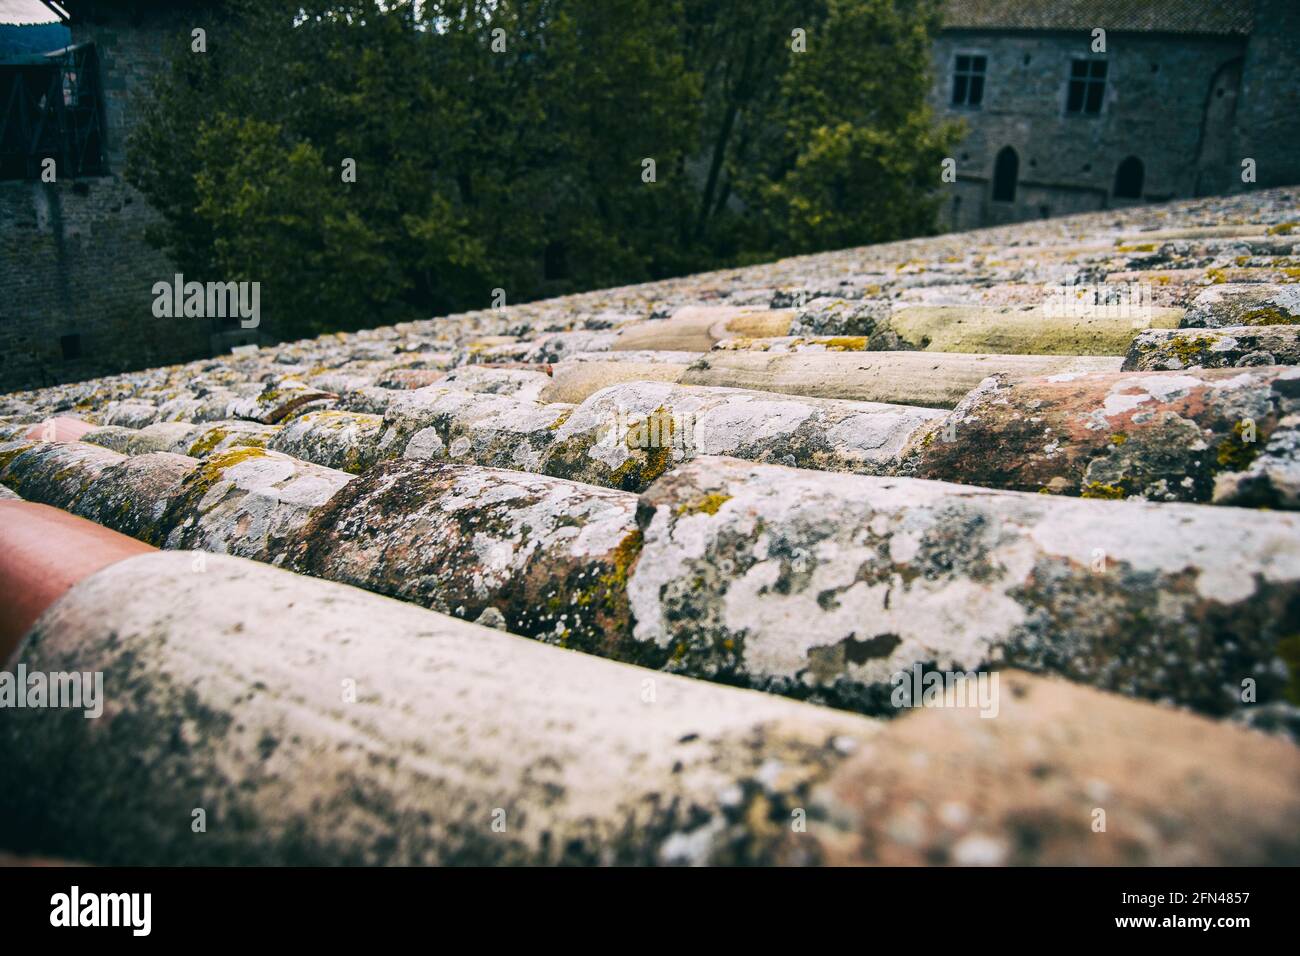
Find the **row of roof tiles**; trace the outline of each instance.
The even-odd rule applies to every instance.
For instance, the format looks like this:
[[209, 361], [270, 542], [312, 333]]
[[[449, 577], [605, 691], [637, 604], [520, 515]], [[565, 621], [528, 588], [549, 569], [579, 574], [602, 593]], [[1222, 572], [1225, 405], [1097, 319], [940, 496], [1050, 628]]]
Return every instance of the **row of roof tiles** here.
[[[136, 727], [170, 727], [198, 706], [194, 751], [146, 758], [146, 779], [192, 773], [196, 789], [273, 835], [260, 850], [235, 839], [214, 851], [178, 838], [136, 853], [100, 834], [80, 849], [59, 842], [34, 739], [67, 748], [83, 729], [9, 721], [4, 749], [34, 774], [8, 806], [46, 837], [17, 848], [100, 861], [219, 861], [1064, 862], [1293, 862], [1300, 754], [1241, 725], [1294, 734], [1300, 689], [1292, 638], [1300, 611], [1300, 518], [1275, 511], [1300, 504], [1300, 383], [1294, 195], [1284, 190], [875, 247], [304, 342], [0, 399], [0, 481], [22, 498], [56, 506], [149, 544], [253, 560], [145, 554], [90, 573], [42, 614], [22, 645], [26, 658], [109, 662], [122, 718], [91, 734], [113, 774], [135, 759]], [[957, 710], [898, 714], [896, 676], [918, 666], [964, 671], [1019, 666], [1068, 678], [1072, 685], [1002, 670], [1016, 699], [1005, 720]], [[1234, 802], [1213, 787], [1170, 799], [1170, 785], [1214, 771], [1221, 741], [1258, 783]], [[144, 785], [96, 825], [136, 834], [178, 797]], [[702, 700], [668, 720], [679, 737], [654, 743], [659, 712], [623, 689], [633, 679]], [[971, 786], [956, 796], [903, 766], [930, 754]], [[333, 704], [334, 675], [348, 671], [376, 692], [354, 713]], [[1013, 822], [1033, 806], [1043, 810], [1048, 844], [1024, 844]], [[0, 535], [18, 535], [36, 503], [0, 502]], [[1122, 807], [1123, 837], [1095, 840], [1094, 809]], [[1219, 815], [1235, 840], [1186, 837], [1186, 825]], [[1048, 785], [1023, 760], [1023, 747], [1042, 751], [1063, 785]], [[519, 684], [536, 670], [570, 716]], [[662, 671], [769, 692], [680, 685]], [[391, 769], [357, 793], [359, 761]], [[519, 828], [496, 840], [489, 804]], [[784, 704], [775, 694], [809, 700], [863, 715]], [[482, 698], [459, 718], [443, 701]], [[3, 571], [20, 582], [37, 558]], [[1180, 706], [1164, 711], [1116, 694]], [[787, 824], [811, 808], [810, 829]], [[1157, 765], [1145, 783], [1130, 768]]]

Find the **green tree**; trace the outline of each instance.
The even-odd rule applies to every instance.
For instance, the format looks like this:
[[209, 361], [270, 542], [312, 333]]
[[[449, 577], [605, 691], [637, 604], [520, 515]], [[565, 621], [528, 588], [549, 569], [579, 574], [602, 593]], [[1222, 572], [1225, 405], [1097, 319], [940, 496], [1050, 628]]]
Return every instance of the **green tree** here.
[[[261, 281], [263, 302], [290, 302], [304, 317], [329, 316], [328, 328], [354, 329], [365, 324], [364, 317], [381, 311], [408, 288], [409, 279], [384, 247], [385, 235], [369, 225], [349, 203], [346, 192], [337, 187], [339, 175], [326, 164], [318, 149], [309, 143], [287, 141], [279, 127], [261, 121], [218, 114], [203, 125], [198, 147], [208, 161], [194, 177], [197, 216], [213, 234], [212, 263], [224, 278]], [[302, 331], [324, 331], [314, 319], [303, 323]]]
[[[189, 276], [262, 281], [264, 328], [283, 338], [485, 306], [498, 287], [513, 301], [681, 274], [781, 253], [890, 238], [930, 230], [939, 151], [951, 132], [936, 129], [925, 107], [933, 3], [910, 0], [580, 0], [229, 0], [208, 29], [208, 53], [190, 54], [184, 36], [132, 147], [131, 178], [163, 215], [158, 237]], [[793, 29], [807, 30], [808, 53], [791, 50]], [[355, 163], [356, 182], [343, 180], [344, 160]], [[654, 182], [642, 178], [645, 160], [654, 160]]]
[[937, 188], [941, 159], [949, 153], [961, 131], [956, 125], [937, 125], [925, 97], [930, 86], [930, 41], [938, 24], [935, 0], [825, 0], [822, 19], [807, 33], [807, 52], [790, 56], [770, 124], [764, 161], [740, 171], [738, 188], [761, 222], [760, 232], [778, 253], [801, 253], [878, 242], [932, 231], [938, 201]]
[[718, 241], [728, 219], [727, 212], [737, 178], [746, 175], [775, 135], [781, 81], [791, 62], [793, 33], [797, 29], [807, 30], [824, 17], [819, 0], [771, 0], [757, 5], [749, 0], [688, 0], [685, 37], [690, 59], [700, 72], [703, 91], [699, 160], [703, 173], [693, 225], [694, 235]]

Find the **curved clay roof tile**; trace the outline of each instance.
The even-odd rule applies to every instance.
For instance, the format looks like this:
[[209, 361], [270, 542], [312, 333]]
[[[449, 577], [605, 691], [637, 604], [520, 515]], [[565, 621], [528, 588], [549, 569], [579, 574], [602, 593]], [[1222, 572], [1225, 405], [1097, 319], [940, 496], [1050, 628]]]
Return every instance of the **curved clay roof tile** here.
[[143, 543], [53, 507], [24, 501], [0, 500], [0, 663], [7, 661], [17, 648], [22, 638], [45, 610], [84, 578], [120, 560], [155, 549]]

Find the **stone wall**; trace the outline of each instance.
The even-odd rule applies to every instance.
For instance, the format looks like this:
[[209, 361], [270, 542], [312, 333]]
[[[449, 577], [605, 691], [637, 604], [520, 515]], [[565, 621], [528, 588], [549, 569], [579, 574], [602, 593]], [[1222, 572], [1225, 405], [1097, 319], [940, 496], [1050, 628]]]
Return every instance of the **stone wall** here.
[[187, 34], [194, 14], [152, 14], [142, 18], [98, 10], [73, 22], [73, 43], [95, 42], [99, 57], [106, 127], [107, 175], [53, 183], [0, 181], [0, 391], [78, 380], [119, 371], [188, 360], [209, 354], [211, 329], [207, 320], [156, 319], [152, 313], [152, 285], [176, 272], [165, 255], [145, 241], [145, 230], [158, 217], [123, 177], [127, 141], [139, 118], [138, 106], [164, 59], [164, 51], [177, 31]]
[[[1197, 195], [1197, 157], [1223, 147], [1216, 139], [1232, 131], [1205, 129], [1206, 106], [1221, 71], [1245, 56], [1246, 38], [1176, 36], [1110, 32], [1105, 56], [1091, 54], [1089, 33], [949, 30], [936, 39], [933, 102], [942, 118], [967, 120], [969, 133], [956, 152], [958, 182], [947, 187], [952, 192], [944, 213], [948, 225], [961, 229], [1134, 204], [1112, 196], [1117, 167], [1128, 156], [1137, 156], [1145, 166], [1144, 201]], [[1099, 116], [1068, 114], [1066, 101], [1071, 59], [1095, 57], [1109, 61], [1105, 99]], [[951, 106], [953, 62], [959, 51], [988, 57], [983, 103], [979, 109]], [[1018, 185], [1014, 202], [993, 202], [990, 189], [997, 153], [1008, 145], [1019, 155]], [[1275, 98], [1260, 94], [1256, 109], [1272, 109]], [[1281, 62], [1273, 52], [1260, 56]]]
[[[1300, 182], [1300, 74], [1300, 5], [1293, 0], [1258, 0], [1255, 34], [1251, 38], [1245, 61], [1238, 117], [1241, 155], [1256, 159], [1258, 186], [1288, 185]], [[1238, 181], [1233, 188], [1243, 188]]]

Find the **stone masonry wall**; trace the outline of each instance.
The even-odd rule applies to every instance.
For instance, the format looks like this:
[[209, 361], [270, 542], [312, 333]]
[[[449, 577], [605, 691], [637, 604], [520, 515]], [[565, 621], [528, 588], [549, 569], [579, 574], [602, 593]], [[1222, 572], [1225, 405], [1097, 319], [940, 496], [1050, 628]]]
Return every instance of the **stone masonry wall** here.
[[[1300, 5], [1293, 0], [1258, 0], [1255, 31], [1246, 54], [1238, 116], [1241, 133], [1241, 154], [1257, 160], [1258, 186], [1273, 186], [1300, 182], [1300, 66]], [[1243, 188], [1238, 181], [1234, 188]]]
[[73, 43], [94, 42], [98, 51], [105, 106], [108, 175], [52, 183], [0, 181], [0, 391], [78, 380], [120, 371], [189, 360], [209, 354], [209, 326], [205, 320], [154, 319], [152, 285], [176, 272], [165, 255], [145, 242], [145, 230], [158, 216], [123, 178], [127, 141], [139, 117], [137, 108], [164, 59], [164, 51], [176, 30], [188, 31], [193, 15], [158, 15], [132, 22], [125, 13], [99, 13], [73, 23]]
[[[1127, 156], [1137, 156], [1145, 166], [1144, 198], [1148, 201], [1196, 195], [1196, 160], [1200, 150], [1207, 95], [1219, 69], [1244, 56], [1243, 38], [1171, 36], [1110, 32], [1107, 37], [1108, 71], [1105, 99], [1099, 116], [1066, 114], [1066, 96], [1072, 58], [1093, 58], [1087, 32], [1066, 33], [953, 30], [942, 33], [935, 43], [935, 81], [931, 100], [942, 118], [966, 120], [970, 131], [956, 152], [958, 178], [943, 213], [949, 226], [960, 228], [999, 224], [1133, 204], [1112, 196], [1117, 167]], [[978, 109], [951, 106], [954, 57], [961, 52], [988, 57], [983, 103]], [[1009, 144], [1020, 157], [1015, 202], [992, 202], [991, 185], [997, 153]]]

